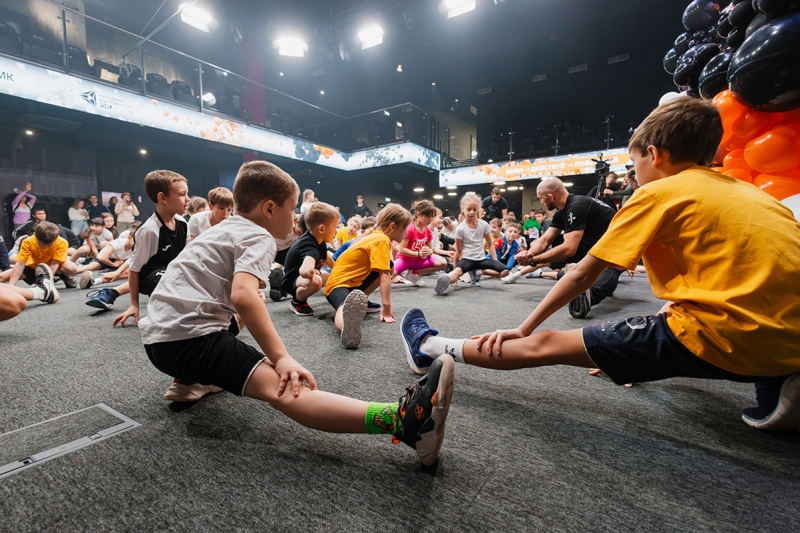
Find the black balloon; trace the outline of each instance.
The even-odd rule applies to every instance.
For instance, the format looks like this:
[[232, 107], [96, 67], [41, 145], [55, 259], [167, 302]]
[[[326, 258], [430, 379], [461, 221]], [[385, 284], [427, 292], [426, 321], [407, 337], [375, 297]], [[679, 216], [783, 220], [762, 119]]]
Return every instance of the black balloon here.
[[744, 42], [746, 33], [746, 28], [742, 27], [734, 27], [728, 35], [726, 40], [727, 46], [733, 49], [737, 48]]
[[718, 35], [722, 38], [726, 38], [729, 33], [733, 27], [730, 23], [727, 15], [722, 15], [720, 19], [717, 24], [717, 31]]
[[758, 11], [773, 16], [780, 15], [800, 10], [800, 1], [796, 0], [756, 0]]
[[684, 27], [691, 32], [705, 28], [718, 21], [720, 8], [718, 1], [712, 0], [693, 0], [685, 9], [682, 20]]
[[677, 64], [678, 58], [678, 54], [674, 48], [668, 51], [663, 60], [663, 65], [666, 72], [670, 74], [674, 74]]
[[769, 22], [770, 17], [767, 14], [759, 13], [753, 18], [748, 26], [747, 26], [745, 34], [745, 40], [751, 36], [754, 32], [764, 25]]
[[689, 36], [688, 32], [684, 32], [676, 38], [674, 43], [674, 47], [679, 57], [686, 52], [689, 48], [688, 44], [689, 42]]
[[722, 52], [711, 59], [702, 70], [699, 79], [698, 86], [701, 96], [706, 99], [711, 99], [720, 92], [728, 88], [727, 72], [733, 55], [733, 52]]
[[696, 87], [699, 80], [700, 74], [707, 63], [716, 55], [721, 51], [718, 45], [709, 43], [697, 46], [687, 51], [680, 59], [673, 76], [674, 83], [679, 86], [687, 86]]
[[800, 107], [800, 13], [774, 20], [753, 33], [736, 52], [733, 57], [728, 72], [728, 79], [731, 90], [742, 100], [755, 109], [768, 112], [778, 112], [790, 110]]
[[753, 9], [756, 13], [761, 13], [758, 3], [758, 0], [752, 0], [751, 3], [751, 5]]
[[735, 27], [746, 27], [754, 16], [757, 13], [753, 10], [751, 2], [743, 2], [736, 5], [730, 13], [729, 18], [730, 23]]

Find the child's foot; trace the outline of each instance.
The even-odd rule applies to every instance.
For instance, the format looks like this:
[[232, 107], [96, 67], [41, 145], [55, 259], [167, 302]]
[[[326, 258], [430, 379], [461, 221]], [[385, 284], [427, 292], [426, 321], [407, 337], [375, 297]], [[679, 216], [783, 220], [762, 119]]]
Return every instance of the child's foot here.
[[84, 271], [81, 276], [79, 283], [80, 289], [86, 289], [91, 288], [94, 282], [92, 276], [91, 271]]
[[218, 393], [224, 390], [220, 388], [212, 385], [207, 386], [196, 383], [188, 386], [174, 381], [169, 387], [164, 396], [164, 400], [176, 402], [195, 402], [199, 400], [203, 397], [209, 394]]
[[271, 271], [268, 277], [269, 287], [270, 285], [269, 295], [271, 300], [276, 302], [280, 301], [283, 295], [281, 289], [281, 285], [284, 275], [284, 270], [280, 266]]
[[36, 280], [34, 284], [45, 292], [41, 300], [46, 303], [54, 303], [58, 301], [59, 297], [58, 292], [54, 285], [53, 273], [49, 265], [42, 263], [37, 265], [35, 272]]
[[434, 289], [436, 293], [441, 295], [446, 292], [450, 285], [450, 276], [447, 274], [440, 274], [438, 278]]
[[[291, 303], [291, 307], [294, 313], [299, 316], [314, 316], [314, 311], [306, 301], [300, 301], [295, 298], [292, 298]], [[270, 294], [272, 291], [270, 289]]]
[[591, 309], [591, 300], [590, 289], [587, 289], [585, 292], [574, 299], [570, 302], [568, 307], [570, 315], [575, 318], [585, 318]]
[[70, 276], [63, 275], [59, 275], [60, 279], [64, 282], [65, 288], [69, 289], [73, 289], [78, 287], [78, 285], [76, 281]]
[[542, 269], [538, 269], [533, 272], [529, 273], [526, 277], [526, 278], [531, 279], [538, 278], [542, 278], [543, 273]]
[[342, 307], [342, 321], [341, 342], [344, 347], [349, 349], [358, 347], [362, 338], [362, 322], [367, 310], [367, 297], [365, 293], [359, 290], [355, 290], [349, 293]]
[[756, 389], [756, 399], [759, 406], [743, 409], [742, 418], [744, 422], [753, 427], [763, 430], [795, 430], [800, 429], [800, 372], [791, 375], [783, 381], [776, 380], [768, 385]]
[[501, 278], [501, 281], [506, 284], [514, 284], [519, 279], [520, 275], [519, 271], [515, 271], [517, 272], [512, 272], [506, 276]]
[[366, 312], [369, 313], [376, 313], [380, 312], [381, 308], [381, 304], [367, 300], [367, 308]]
[[454, 360], [449, 357], [441, 357], [432, 363], [428, 374], [406, 389], [406, 393], [400, 398], [398, 411], [402, 422], [402, 428], [393, 438], [393, 442], [403, 442], [415, 449], [423, 465], [429, 466], [435, 463], [443, 440], [446, 420], [452, 396], [454, 381]]
[[103, 310], [111, 310], [116, 299], [119, 295], [115, 290], [108, 288], [105, 288], [89, 292], [86, 296], [88, 298], [86, 305]]
[[422, 311], [417, 308], [411, 308], [404, 316], [401, 322], [401, 330], [409, 367], [415, 373], [421, 375], [427, 374], [434, 359], [420, 351], [420, 345], [425, 336], [429, 334], [438, 335], [438, 331], [430, 328]]
[[426, 285], [424, 281], [421, 280], [421, 275], [417, 272], [411, 271], [404, 275], [405, 279], [411, 282], [415, 286], [419, 287], [423, 287]]
[[466, 283], [471, 281], [472, 278], [471, 273], [465, 273], [457, 279], [459, 280], [457, 281], [461, 281]]

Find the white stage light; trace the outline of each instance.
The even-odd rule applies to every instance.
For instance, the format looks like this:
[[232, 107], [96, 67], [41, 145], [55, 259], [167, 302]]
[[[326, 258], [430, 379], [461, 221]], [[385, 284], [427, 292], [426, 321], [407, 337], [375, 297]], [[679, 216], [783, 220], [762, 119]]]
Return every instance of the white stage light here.
[[304, 53], [308, 51], [308, 47], [301, 39], [284, 37], [278, 39], [273, 42], [273, 48], [277, 48], [280, 55], [292, 57], [304, 57]]
[[190, 25], [209, 34], [211, 29], [217, 29], [219, 25], [217, 21], [210, 15], [196, 6], [184, 3], [179, 6], [179, 10], [181, 14], [181, 20]]
[[447, 19], [452, 18], [476, 9], [476, 0], [444, 0], [438, 7], [440, 13], [447, 13]]
[[370, 27], [363, 30], [358, 33], [355, 39], [356, 43], [361, 45], [362, 50], [381, 44], [383, 41], [384, 32], [380, 26], [375, 25], [375, 26]]
[[434, 199], [439, 200], [443, 199], [443, 195], [439, 194], [434, 194], [433, 197]]
[[425, 191], [424, 187], [417, 187], [412, 190], [415, 192], [423, 192]]
[[212, 92], [208, 92], [202, 96], [202, 100], [209, 106], [212, 106], [216, 104], [216, 99]]

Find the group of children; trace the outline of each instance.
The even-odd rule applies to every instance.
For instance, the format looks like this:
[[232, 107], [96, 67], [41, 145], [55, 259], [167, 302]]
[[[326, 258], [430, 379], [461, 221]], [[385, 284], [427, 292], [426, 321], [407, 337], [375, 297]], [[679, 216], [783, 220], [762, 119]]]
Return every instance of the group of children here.
[[[269, 282], [272, 300], [291, 294], [293, 311], [308, 316], [307, 297], [323, 288], [345, 348], [354, 348], [361, 342], [361, 322], [370, 307], [368, 296], [379, 288], [382, 302], [372, 304], [383, 322], [394, 322], [390, 291], [393, 273], [418, 274], [447, 267], [448, 258], [456, 262], [451, 272], [439, 275], [434, 292], [442, 295], [465, 273], [473, 273], [472, 285], [481, 283], [477, 271], [504, 277], [510, 265], [501, 261], [518, 242], [520, 227], [507, 224], [501, 247], [495, 247], [491, 226], [479, 218], [481, 197], [469, 192], [461, 200], [463, 219], [454, 230], [454, 254], [436, 254], [434, 222], [442, 216], [429, 201], [417, 203], [415, 215], [395, 203], [383, 208], [364, 234], [341, 243], [337, 258], [327, 247], [336, 237], [339, 212], [327, 203], [311, 202], [300, 219], [295, 214], [299, 190], [295, 181], [278, 167], [263, 161], [248, 162], [239, 170], [230, 199], [237, 213], [231, 217], [226, 192], [215, 193], [210, 213], [188, 225], [182, 216], [189, 200], [186, 178], [170, 171], [151, 171], [143, 184], [157, 211], [126, 238], [129, 248], [105, 245], [121, 254], [128, 250], [130, 307], [112, 323], [124, 325], [130, 316], [138, 322], [145, 351], [154, 366], [175, 379], [164, 398], [188, 402], [222, 390], [266, 401], [291, 418], [311, 428], [333, 432], [386, 433], [414, 448], [424, 464], [433, 464], [440, 449], [453, 390], [454, 361], [503, 370], [558, 364], [599, 368], [617, 383], [644, 382], [680, 376], [756, 383], [757, 406], [743, 411], [744, 422], [759, 429], [800, 429], [800, 298], [798, 286], [800, 227], [789, 210], [757, 188], [707, 169], [722, 135], [720, 116], [714, 107], [689, 97], [670, 101], [656, 109], [635, 132], [629, 148], [641, 185], [586, 256], [564, 275], [520, 327], [465, 338], [446, 338], [430, 327], [421, 309], [409, 309], [400, 323], [409, 368], [423, 376], [395, 402], [365, 402], [317, 390], [314, 376], [289, 355], [268, 315], [263, 292]], [[670, 301], [658, 314], [572, 330], [534, 332], [546, 318], [588, 289], [609, 266], [633, 270], [643, 256], [654, 296]], [[67, 258], [67, 244], [54, 224], [44, 221], [36, 224], [33, 237], [22, 242], [16, 264], [0, 287], [0, 318], [9, 318], [18, 299], [56, 301], [53, 275], [75, 275], [79, 267]], [[149, 295], [148, 315], [139, 320], [139, 294]], [[261, 351], [236, 337], [247, 326]], [[281, 268], [272, 268], [280, 243], [287, 244]], [[745, 217], [729, 204], [750, 205]], [[33, 289], [14, 286], [23, 277]]]

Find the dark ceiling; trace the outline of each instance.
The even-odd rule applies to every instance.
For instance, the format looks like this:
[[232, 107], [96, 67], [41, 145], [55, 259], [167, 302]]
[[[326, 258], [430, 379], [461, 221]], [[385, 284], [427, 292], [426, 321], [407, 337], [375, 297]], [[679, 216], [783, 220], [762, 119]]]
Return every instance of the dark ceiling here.
[[[154, 40], [239, 73], [243, 45], [234, 43], [232, 25], [237, 25], [265, 59], [265, 84], [344, 116], [351, 116], [408, 101], [428, 110], [451, 112], [461, 119], [479, 126], [479, 142], [512, 128], [520, 132], [539, 126], [600, 121], [610, 114], [622, 123], [637, 122], [653, 108], [662, 94], [674, 88], [660, 64], [664, 54], [681, 30], [680, 20], [687, 0], [644, 1], [640, 0], [497, 0], [477, 0], [477, 10], [449, 20], [437, 11], [438, 0], [339, 0], [328, 2], [310, 0], [199, 0], [197, 6], [207, 9], [220, 21], [220, 27], [209, 36], [178, 22], [172, 22]], [[139, 34], [163, 1], [86, 0], [87, 13]], [[271, 41], [286, 32], [301, 35], [311, 48], [303, 59], [279, 57]], [[382, 25], [385, 33], [384, 44], [364, 51], [355, 49], [352, 38], [361, 27], [374, 21]], [[175, 11], [181, 0], [166, 0], [147, 30], [153, 29]], [[342, 61], [339, 53], [340, 42], [350, 49], [350, 60]], [[587, 70], [569, 75], [569, 67], [586, 63]], [[609, 57], [628, 54], [627, 60], [609, 65]], [[544, 73], [548, 79], [534, 84], [532, 77]], [[479, 89], [491, 87], [490, 94], [477, 95]], [[313, 71], [324, 68], [325, 73], [314, 78]], [[470, 106], [477, 108], [477, 116], [470, 113]]]

